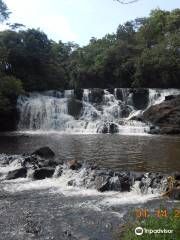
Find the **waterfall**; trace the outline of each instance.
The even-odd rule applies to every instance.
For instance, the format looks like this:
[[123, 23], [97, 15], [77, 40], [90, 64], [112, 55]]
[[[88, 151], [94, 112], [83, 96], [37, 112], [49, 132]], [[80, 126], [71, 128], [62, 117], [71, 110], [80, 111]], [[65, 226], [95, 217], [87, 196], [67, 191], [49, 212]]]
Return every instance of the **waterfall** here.
[[144, 110], [148, 109], [150, 106], [161, 103], [167, 95], [176, 95], [180, 94], [180, 90], [174, 89], [139, 89], [117, 88], [115, 89], [84, 89], [82, 98], [81, 100], [77, 99], [76, 94], [73, 90], [66, 90], [62, 92], [58, 91], [48, 91], [41, 93], [31, 93], [27, 96], [19, 96], [17, 103], [17, 108], [20, 114], [20, 118], [18, 126], [18, 131], [56, 131], [62, 133], [93, 134], [100, 133], [140, 134], [142, 134], [148, 131], [149, 126], [142, 122], [135, 120], [135, 117], [140, 116]]

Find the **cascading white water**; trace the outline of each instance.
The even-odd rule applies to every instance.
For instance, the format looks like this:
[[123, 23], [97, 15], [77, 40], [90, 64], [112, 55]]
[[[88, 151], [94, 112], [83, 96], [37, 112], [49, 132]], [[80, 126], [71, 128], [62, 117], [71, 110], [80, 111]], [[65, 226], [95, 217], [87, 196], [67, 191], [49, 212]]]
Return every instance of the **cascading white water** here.
[[[134, 90], [130, 89], [115, 89], [114, 91], [98, 89], [84, 89], [83, 94], [82, 101], [77, 100], [73, 90], [67, 90], [63, 92], [53, 91], [49, 91], [42, 93], [33, 93], [28, 96], [21, 96], [18, 98], [17, 107], [20, 113], [20, 120], [18, 126], [18, 130], [23, 131], [57, 131], [61, 133], [76, 133], [80, 134], [103, 133], [113, 133], [118, 132], [121, 134], [141, 134], [146, 132], [149, 127], [145, 124], [139, 121], [132, 120], [133, 117], [138, 115], [151, 106], [162, 102], [166, 96], [180, 94], [180, 90], [174, 89], [160, 90], [162, 89], [146, 89], [145, 91], [148, 95], [143, 93], [141, 89], [140, 101], [135, 98], [139, 98], [138, 88]], [[148, 103], [143, 106], [138, 106], [138, 101]], [[137, 92], [135, 96], [133, 90]]]

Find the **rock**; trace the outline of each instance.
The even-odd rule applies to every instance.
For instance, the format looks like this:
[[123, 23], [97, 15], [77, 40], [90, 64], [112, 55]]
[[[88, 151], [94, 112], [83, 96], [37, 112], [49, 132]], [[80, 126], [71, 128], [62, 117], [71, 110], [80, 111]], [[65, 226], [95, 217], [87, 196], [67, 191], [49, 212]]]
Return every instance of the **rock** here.
[[180, 200], [180, 188], [176, 188], [172, 189], [172, 190], [169, 195], [170, 199], [176, 200]]
[[68, 114], [72, 116], [76, 119], [79, 119], [83, 105], [82, 101], [77, 100], [74, 98], [70, 98], [68, 101]]
[[82, 166], [82, 164], [78, 162], [76, 161], [78, 160], [70, 160], [69, 162], [68, 160], [68, 165], [70, 169], [75, 170], [77, 170], [81, 168]]
[[69, 182], [68, 180], [68, 186], [73, 186], [74, 184], [74, 180], [70, 180]]
[[168, 101], [174, 99], [176, 97], [173, 95], [167, 95], [169, 96], [165, 96], [165, 101]]
[[41, 180], [47, 178], [51, 178], [53, 175], [55, 171], [55, 169], [53, 168], [43, 168], [39, 169], [36, 169], [33, 174], [33, 179], [36, 180]]
[[97, 129], [97, 133], [103, 133], [104, 134], [109, 133], [113, 134], [114, 133], [118, 133], [119, 132], [118, 125], [114, 123], [110, 123], [108, 122], [106, 123], [105, 123], [102, 125]]
[[148, 132], [150, 134], [160, 134], [160, 130], [159, 127], [155, 126], [151, 126]]
[[[152, 106], [147, 110], [143, 113], [143, 121], [150, 123], [159, 128], [159, 132], [161, 134], [180, 134], [180, 95], [176, 96], [174, 96], [174, 98], [170, 100], [162, 102], [162, 103], [155, 105]], [[151, 130], [150, 133], [155, 133], [155, 135], [158, 131]]]
[[89, 93], [89, 101], [92, 103], [100, 104], [103, 100], [104, 91], [103, 89], [93, 88], [95, 89], [91, 89]]
[[41, 147], [43, 148], [39, 148], [39, 149], [32, 153], [32, 155], [37, 155], [41, 157], [48, 158], [54, 157], [55, 155], [55, 153], [48, 147]]
[[60, 164], [56, 161], [52, 159], [48, 160], [44, 159], [46, 160], [41, 159], [43, 160], [40, 160], [38, 166], [40, 167], [38, 168], [47, 167], [53, 167], [54, 168]]
[[117, 88], [115, 92], [115, 95], [118, 100], [123, 101], [124, 101], [123, 97], [123, 93], [121, 88]]
[[96, 189], [101, 192], [108, 191], [109, 189], [109, 181], [110, 177], [107, 175], [103, 175], [105, 176], [97, 176], [95, 179], [95, 180], [94, 184]]
[[174, 176], [175, 180], [176, 180], [180, 181], [180, 173], [175, 173]]
[[76, 89], [75, 88], [74, 93], [76, 99], [81, 101], [83, 97], [83, 91], [85, 90], [81, 89]]
[[35, 155], [33, 156], [28, 156], [24, 157], [24, 161], [22, 161], [22, 166], [26, 168], [30, 168], [35, 169], [39, 167], [39, 165], [37, 157]]
[[133, 89], [133, 98], [132, 96], [133, 100], [134, 106], [137, 110], [141, 110], [146, 109], [147, 105], [148, 107], [149, 99], [149, 90], [147, 89]]
[[116, 177], [111, 177], [109, 181], [109, 190], [114, 191], [121, 191], [121, 184], [120, 180], [118, 176], [114, 176]]
[[25, 168], [21, 168], [8, 172], [6, 179], [8, 180], [20, 178], [26, 178], [27, 174], [27, 169]]

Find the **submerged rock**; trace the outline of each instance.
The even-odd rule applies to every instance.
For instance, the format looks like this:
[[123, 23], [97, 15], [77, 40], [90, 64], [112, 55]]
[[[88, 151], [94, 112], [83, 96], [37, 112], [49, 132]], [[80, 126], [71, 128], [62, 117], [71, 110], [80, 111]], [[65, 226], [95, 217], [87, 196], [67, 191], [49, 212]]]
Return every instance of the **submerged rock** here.
[[37, 155], [41, 157], [48, 158], [54, 157], [55, 155], [55, 153], [48, 147], [43, 147], [41, 148], [40, 148], [32, 153], [32, 155]]
[[40, 168], [42, 169], [38, 169], [34, 171], [33, 175], [33, 179], [36, 180], [41, 180], [47, 178], [51, 178], [53, 175], [55, 171], [55, 169], [53, 168]]
[[18, 178], [26, 178], [27, 174], [27, 169], [25, 168], [20, 168], [9, 172], [8, 173], [6, 177], [7, 180], [17, 179]]
[[104, 175], [100, 176], [97, 176], [95, 179], [94, 186], [96, 187], [94, 188], [101, 192], [108, 191], [109, 189], [109, 181], [110, 177], [107, 175], [102, 176]]

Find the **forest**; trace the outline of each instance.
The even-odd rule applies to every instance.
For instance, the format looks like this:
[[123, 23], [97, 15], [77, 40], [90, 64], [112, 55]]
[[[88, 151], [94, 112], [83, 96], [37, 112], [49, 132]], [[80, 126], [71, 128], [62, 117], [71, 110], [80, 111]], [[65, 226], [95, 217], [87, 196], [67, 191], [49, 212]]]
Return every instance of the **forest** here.
[[[18, 95], [24, 93], [32, 91], [41, 91], [53, 89], [58, 90], [68, 89], [95, 88], [106, 88], [125, 87], [132, 88], [136, 87], [145, 88], [180, 88], [180, 83], [179, 79], [180, 73], [180, 9], [176, 9], [171, 11], [164, 11], [160, 9], [151, 10], [149, 17], [140, 18], [130, 21], [118, 26], [115, 33], [105, 35], [102, 39], [91, 38], [87, 46], [80, 46], [73, 42], [56, 42], [48, 38], [46, 34], [39, 29], [29, 29], [22, 25], [17, 23], [13, 24], [7, 23], [10, 30], [0, 31], [0, 112], [4, 114], [9, 113], [13, 109]], [[11, 13], [4, 2], [0, 0], [0, 23], [7, 22]]]

